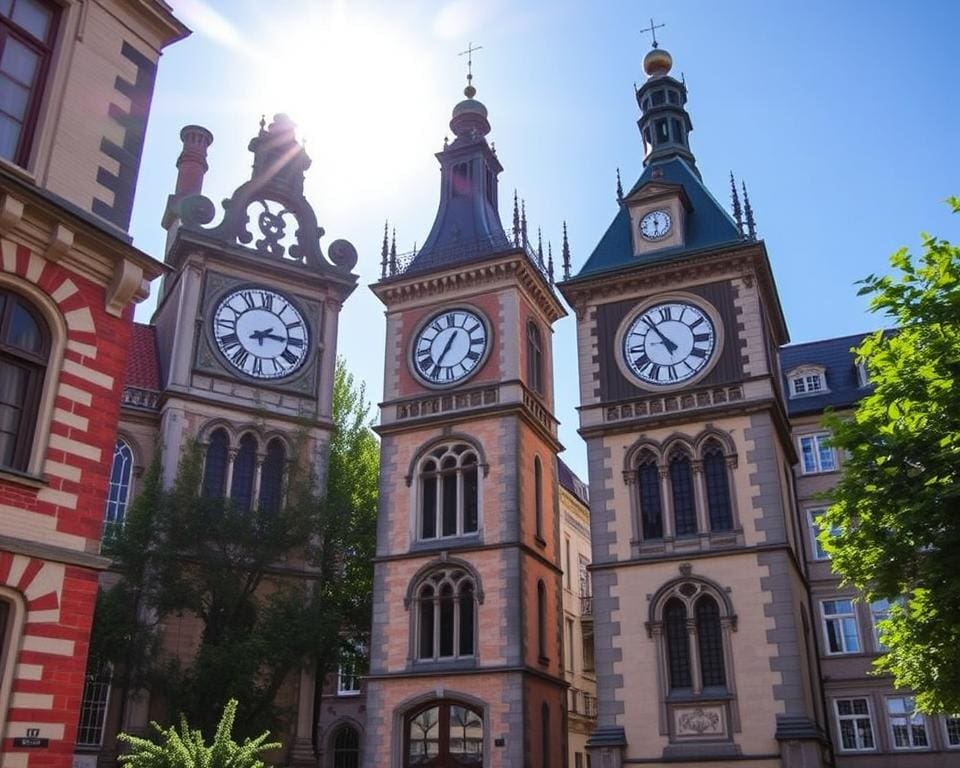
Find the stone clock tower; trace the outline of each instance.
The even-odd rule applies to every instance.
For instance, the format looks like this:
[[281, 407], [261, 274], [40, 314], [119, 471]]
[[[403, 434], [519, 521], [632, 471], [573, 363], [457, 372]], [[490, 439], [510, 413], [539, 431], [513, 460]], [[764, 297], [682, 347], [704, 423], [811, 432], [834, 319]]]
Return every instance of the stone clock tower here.
[[599, 710], [598, 725], [589, 744], [595, 766], [607, 768], [633, 762], [726, 765], [812, 766], [825, 764], [823, 716], [791, 470], [794, 459], [781, 389], [776, 350], [788, 337], [764, 243], [755, 238], [750, 214], [747, 231], [720, 207], [703, 183], [689, 145], [690, 122], [685, 84], [670, 75], [671, 56], [655, 46], [643, 61], [648, 80], [636, 91], [645, 156], [642, 176], [620, 203], [619, 212], [579, 274], [560, 285], [578, 318], [581, 432], [588, 445]]
[[383, 277], [372, 289], [385, 306], [387, 320], [384, 401], [381, 412], [382, 459], [366, 740], [363, 763], [370, 768], [417, 766], [554, 767], [566, 765], [566, 720], [560, 625], [562, 619], [557, 486], [557, 422], [553, 415], [551, 326], [564, 312], [552, 286], [551, 269], [527, 249], [521, 231], [507, 237], [499, 219], [497, 179], [502, 167], [488, 142], [487, 110], [468, 85], [466, 99], [455, 106], [450, 126], [455, 138], [437, 155], [441, 168], [441, 195], [435, 222], [420, 252], [399, 258], [385, 256]]

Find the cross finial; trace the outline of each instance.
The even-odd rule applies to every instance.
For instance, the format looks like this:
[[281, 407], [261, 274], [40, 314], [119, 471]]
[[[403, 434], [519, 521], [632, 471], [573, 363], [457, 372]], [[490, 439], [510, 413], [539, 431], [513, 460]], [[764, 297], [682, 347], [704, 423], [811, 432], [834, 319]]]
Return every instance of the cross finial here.
[[658, 43], [656, 37], [656, 29], [665, 27], [665, 24], [655, 25], [654, 21], [651, 17], [650, 22], [650, 27], [641, 30], [640, 33], [642, 34], [648, 32], [650, 32], [652, 36], [652, 48], [658, 48]]
[[482, 49], [482, 46], [473, 46], [472, 42], [470, 42], [466, 50], [458, 54], [459, 56], [468, 55], [468, 63], [467, 86], [464, 93], [471, 99], [476, 92], [472, 85], [472, 53]]

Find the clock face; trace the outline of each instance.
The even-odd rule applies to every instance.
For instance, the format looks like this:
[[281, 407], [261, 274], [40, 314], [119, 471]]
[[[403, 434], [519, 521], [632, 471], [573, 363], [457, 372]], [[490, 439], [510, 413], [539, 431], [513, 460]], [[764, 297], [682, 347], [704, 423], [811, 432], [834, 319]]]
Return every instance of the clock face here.
[[672, 217], [668, 211], [660, 209], [648, 213], [642, 217], [639, 224], [640, 234], [645, 240], [652, 241], [658, 240], [667, 236], [672, 231]]
[[489, 341], [486, 323], [479, 315], [470, 310], [458, 308], [446, 310], [430, 318], [416, 335], [411, 349], [413, 369], [422, 380], [432, 386], [446, 386], [462, 381], [475, 371], [486, 356]]
[[644, 383], [659, 386], [670, 386], [687, 381], [703, 371], [714, 355], [716, 344], [716, 331], [710, 317], [700, 308], [690, 303], [679, 301], [668, 301], [651, 306], [640, 313], [629, 323], [623, 338], [623, 355], [627, 368]]
[[213, 319], [213, 333], [217, 346], [225, 359], [233, 368], [249, 376], [260, 379], [277, 379], [290, 375], [299, 369], [306, 359], [310, 344], [309, 331], [302, 315], [286, 296], [272, 290], [249, 287], [231, 292], [221, 299], [216, 308]]

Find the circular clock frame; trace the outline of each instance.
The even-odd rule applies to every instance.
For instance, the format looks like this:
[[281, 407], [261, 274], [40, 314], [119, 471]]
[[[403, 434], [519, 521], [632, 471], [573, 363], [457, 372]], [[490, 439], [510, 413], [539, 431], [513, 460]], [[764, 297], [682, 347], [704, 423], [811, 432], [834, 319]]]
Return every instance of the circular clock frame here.
[[[262, 385], [287, 382], [304, 371], [314, 348], [312, 328], [303, 310], [291, 295], [279, 289], [256, 284], [235, 285], [222, 292], [212, 304], [212, 315], [208, 326], [211, 342], [225, 367], [231, 374]], [[228, 306], [234, 315], [220, 317]], [[266, 324], [279, 322], [283, 327]], [[277, 362], [282, 358], [285, 364]], [[248, 369], [247, 360], [251, 361]]]
[[[641, 217], [637, 225], [640, 236], [645, 242], [657, 242], [670, 236], [674, 228], [674, 217], [670, 210], [663, 208], [657, 208], [646, 213]], [[644, 231], [644, 224], [650, 219], [658, 214], [667, 218], [667, 227], [661, 234], [653, 235], [647, 235]]]
[[[614, 338], [614, 356], [619, 370], [630, 383], [649, 392], [668, 393], [693, 387], [713, 370], [722, 355], [724, 347], [724, 326], [716, 308], [701, 297], [686, 292], [677, 292], [646, 298], [626, 313], [619, 325]], [[691, 305], [704, 315], [713, 326], [714, 338], [713, 346], [706, 363], [692, 375], [675, 383], [655, 384], [638, 376], [625, 359], [624, 343], [629, 330], [636, 320], [652, 309], [660, 305], [677, 303]]]
[[[490, 355], [494, 340], [492, 326], [485, 313], [473, 305], [463, 303], [433, 311], [417, 324], [411, 336], [406, 355], [407, 366], [414, 379], [421, 385], [434, 390], [447, 390], [461, 385], [473, 377], [482, 369]], [[449, 315], [458, 312], [467, 313], [481, 323], [484, 330], [485, 343], [484, 348], [472, 366], [455, 379], [448, 381], [437, 381], [425, 376], [418, 365], [418, 349], [421, 337], [431, 324]], [[434, 338], [439, 338], [450, 326], [444, 326]], [[456, 364], [462, 367], [462, 361], [466, 356], [466, 352]]]

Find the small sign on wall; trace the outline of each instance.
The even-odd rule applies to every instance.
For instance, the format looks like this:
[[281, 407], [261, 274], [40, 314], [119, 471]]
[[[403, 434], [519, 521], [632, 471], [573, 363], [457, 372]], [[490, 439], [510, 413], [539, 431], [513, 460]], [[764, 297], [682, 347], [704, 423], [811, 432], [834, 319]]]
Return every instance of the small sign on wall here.
[[13, 743], [14, 747], [27, 748], [49, 748], [49, 738], [40, 737], [40, 728], [26, 728], [26, 736], [13, 738]]

